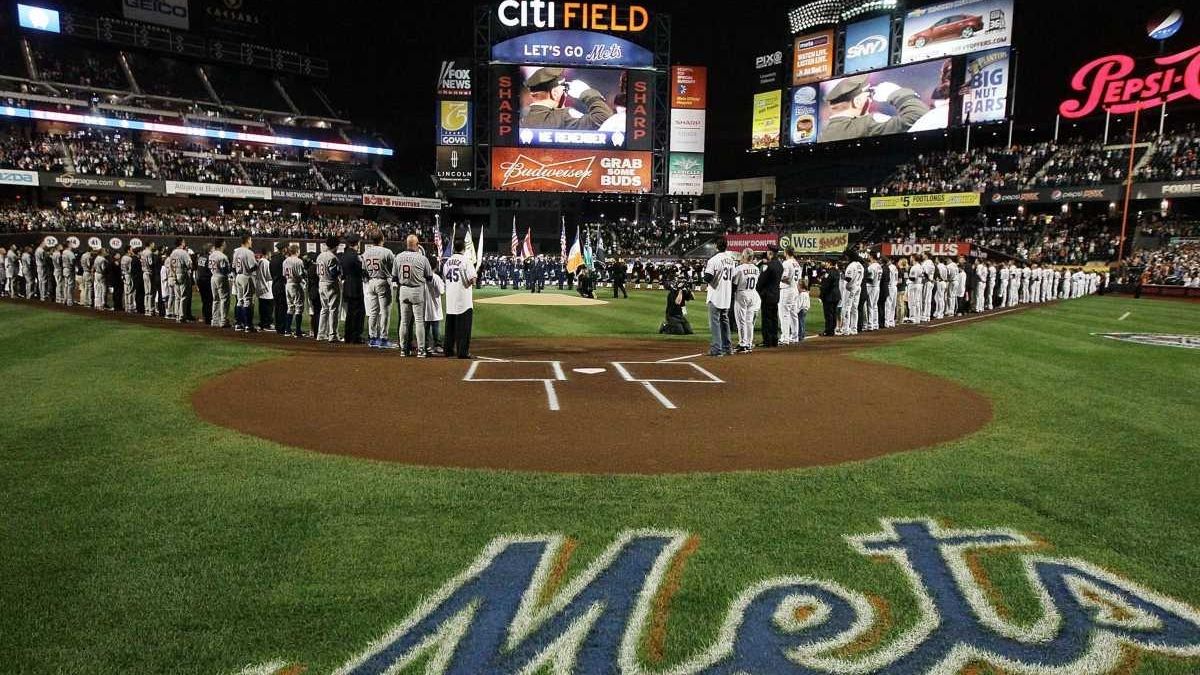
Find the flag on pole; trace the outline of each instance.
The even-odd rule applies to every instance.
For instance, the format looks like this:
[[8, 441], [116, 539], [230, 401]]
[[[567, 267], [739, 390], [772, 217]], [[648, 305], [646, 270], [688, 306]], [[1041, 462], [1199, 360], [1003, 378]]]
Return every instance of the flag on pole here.
[[457, 224], [456, 222], [452, 224], [452, 230], [449, 241], [447, 245], [450, 249], [453, 254], [453, 244], [456, 238], [456, 228]]
[[591, 269], [594, 265], [594, 261], [592, 247], [590, 242], [584, 243], [583, 256], [583, 260], [586, 265]]
[[[565, 217], [562, 217], [560, 235], [560, 253], [561, 259], [566, 260], [568, 255], [567, 246], [567, 239], [565, 231]], [[578, 226], [577, 229], [577, 235], [576, 240], [578, 240]]]
[[580, 266], [584, 265], [585, 261], [581, 249], [579, 230], [577, 226], [576, 236], [573, 244], [570, 249], [569, 253], [565, 256], [566, 260], [566, 269], [568, 273], [574, 273]]
[[535, 256], [531, 235], [531, 228], [527, 228], [527, 232], [524, 239], [523, 248], [523, 257], [533, 257]]
[[464, 246], [464, 255], [473, 267], [478, 267], [476, 250], [473, 242], [472, 233], [468, 224], [466, 231]]
[[606, 256], [602, 237], [602, 233], [598, 231], [596, 243], [595, 255], [597, 262], [602, 264], [605, 260]]
[[518, 253], [520, 245], [520, 240], [517, 234], [516, 227], [516, 216], [514, 213], [513, 220], [511, 242], [511, 255], [514, 259], [519, 257]]
[[475, 264], [476, 273], [480, 270], [483, 261], [484, 243], [484, 228], [481, 224], [480, 234], [478, 240], [478, 258]]
[[434, 247], [439, 257], [443, 257], [444, 249], [444, 245], [439, 223], [435, 231], [434, 240]]

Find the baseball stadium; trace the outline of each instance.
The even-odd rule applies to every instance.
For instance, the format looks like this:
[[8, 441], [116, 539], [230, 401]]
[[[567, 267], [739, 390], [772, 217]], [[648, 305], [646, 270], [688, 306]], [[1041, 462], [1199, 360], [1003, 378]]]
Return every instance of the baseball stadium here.
[[20, 0], [0, 7], [0, 673], [695, 675], [1115, 675], [1200, 673], [1200, 20], [1188, 5], [1010, 0], [772, 0], [745, 6], [509, 0], [322, 7], [268, 0]]

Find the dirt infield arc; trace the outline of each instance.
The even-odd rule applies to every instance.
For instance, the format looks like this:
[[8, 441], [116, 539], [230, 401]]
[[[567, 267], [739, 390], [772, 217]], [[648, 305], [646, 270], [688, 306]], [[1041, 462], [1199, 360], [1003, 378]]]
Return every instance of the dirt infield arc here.
[[[478, 345], [479, 362], [451, 359], [401, 360], [388, 353], [341, 355], [302, 353], [236, 370], [205, 383], [192, 397], [196, 411], [207, 421], [289, 445], [329, 453], [426, 466], [605, 474], [654, 474], [785, 469], [853, 461], [932, 446], [975, 432], [991, 419], [991, 404], [982, 396], [946, 380], [903, 368], [851, 359], [848, 353], [858, 346], [879, 342], [878, 334], [855, 339], [817, 341], [805, 347], [717, 359], [690, 355], [694, 343], [617, 340], [487, 340]], [[242, 404], [244, 391], [256, 391], [253, 409]]]

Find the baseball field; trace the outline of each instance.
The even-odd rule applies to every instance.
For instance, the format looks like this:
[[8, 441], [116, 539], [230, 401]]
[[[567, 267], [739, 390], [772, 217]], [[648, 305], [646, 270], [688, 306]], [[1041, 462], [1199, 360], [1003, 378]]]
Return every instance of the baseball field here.
[[[663, 294], [633, 291], [630, 300], [591, 306], [477, 306], [475, 361], [400, 359], [399, 354], [240, 334], [0, 301], [0, 652], [10, 673], [926, 673], [1200, 673], [1200, 350], [1106, 339], [1103, 333], [1200, 334], [1200, 303], [1092, 297], [972, 319], [842, 339], [819, 338], [799, 348], [719, 359], [699, 357], [708, 342], [702, 301], [692, 304], [693, 338], [659, 338]], [[808, 333], [822, 330], [817, 306]]]

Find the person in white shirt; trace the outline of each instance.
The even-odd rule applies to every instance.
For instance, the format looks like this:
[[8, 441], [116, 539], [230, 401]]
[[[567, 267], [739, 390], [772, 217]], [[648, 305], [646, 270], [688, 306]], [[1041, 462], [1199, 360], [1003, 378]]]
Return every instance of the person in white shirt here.
[[741, 264], [734, 269], [732, 283], [736, 295], [734, 309], [739, 339], [737, 353], [749, 353], [753, 350], [755, 318], [761, 307], [761, 301], [757, 292], [757, 286], [760, 274], [759, 268], [753, 264], [754, 251], [747, 247], [741, 254]]
[[923, 310], [924, 286], [923, 282], [924, 274], [924, 269], [921, 259], [921, 253], [912, 259], [908, 269], [908, 282], [906, 290], [907, 316], [905, 322], [916, 324], [921, 324], [923, 317]]
[[1014, 307], [1018, 304], [1021, 273], [1019, 267], [1014, 263], [1010, 263], [1008, 270], [1008, 282], [1006, 290], [1007, 301], [1006, 307]]
[[807, 286], [807, 282], [802, 280], [799, 284], [798, 298], [796, 303], [798, 320], [797, 331], [797, 344], [802, 344], [806, 337], [806, 318], [808, 313], [811, 309], [811, 297]]
[[900, 272], [894, 262], [888, 257], [884, 255], [883, 260], [884, 265], [888, 271], [888, 285], [887, 290], [888, 294], [885, 302], [883, 324], [885, 328], [892, 328], [896, 327], [898, 290], [899, 286]]
[[859, 330], [859, 304], [865, 271], [863, 266], [856, 256], [848, 252], [846, 256], [849, 260], [845, 271], [846, 289], [843, 299], [842, 312], [842, 335], [857, 335]]
[[934, 296], [936, 289], [936, 266], [932, 257], [922, 255], [922, 267], [924, 271], [924, 297], [922, 303], [922, 308], [923, 312], [922, 321], [926, 322], [930, 321], [933, 315], [934, 300]]
[[427, 349], [434, 354], [444, 353], [442, 338], [441, 323], [444, 317], [443, 312], [442, 297], [446, 290], [445, 284], [439, 272], [434, 268], [432, 272], [432, 279], [426, 284], [425, 303], [424, 309], [425, 313], [426, 341]]
[[473, 318], [473, 289], [476, 279], [476, 272], [474, 267], [464, 254], [466, 241], [457, 238], [454, 243], [454, 254], [446, 262], [443, 269], [446, 292], [446, 329], [444, 341], [444, 356], [449, 357], [457, 357], [461, 359], [473, 359], [469, 349]]
[[875, 331], [879, 329], [879, 319], [878, 302], [883, 269], [874, 254], [868, 253], [867, 258], [869, 262], [866, 269], [867, 313], [867, 320], [866, 331]]
[[718, 253], [709, 259], [704, 270], [704, 279], [707, 285], [706, 302], [708, 308], [711, 339], [708, 355], [715, 357], [726, 356], [732, 354], [732, 348], [728, 312], [732, 302], [732, 277], [734, 266], [734, 260], [726, 251], [726, 242], [722, 239], [717, 242]]
[[988, 275], [988, 266], [977, 259], [974, 266], [976, 273], [976, 283], [973, 291], [974, 295], [972, 299], [973, 311], [978, 314], [985, 310], [986, 294]]
[[795, 258], [794, 250], [790, 248], [785, 251], [779, 285], [778, 315], [781, 329], [779, 345], [783, 346], [796, 343], [795, 323], [792, 319], [795, 310], [797, 282], [800, 275], [800, 269]]

